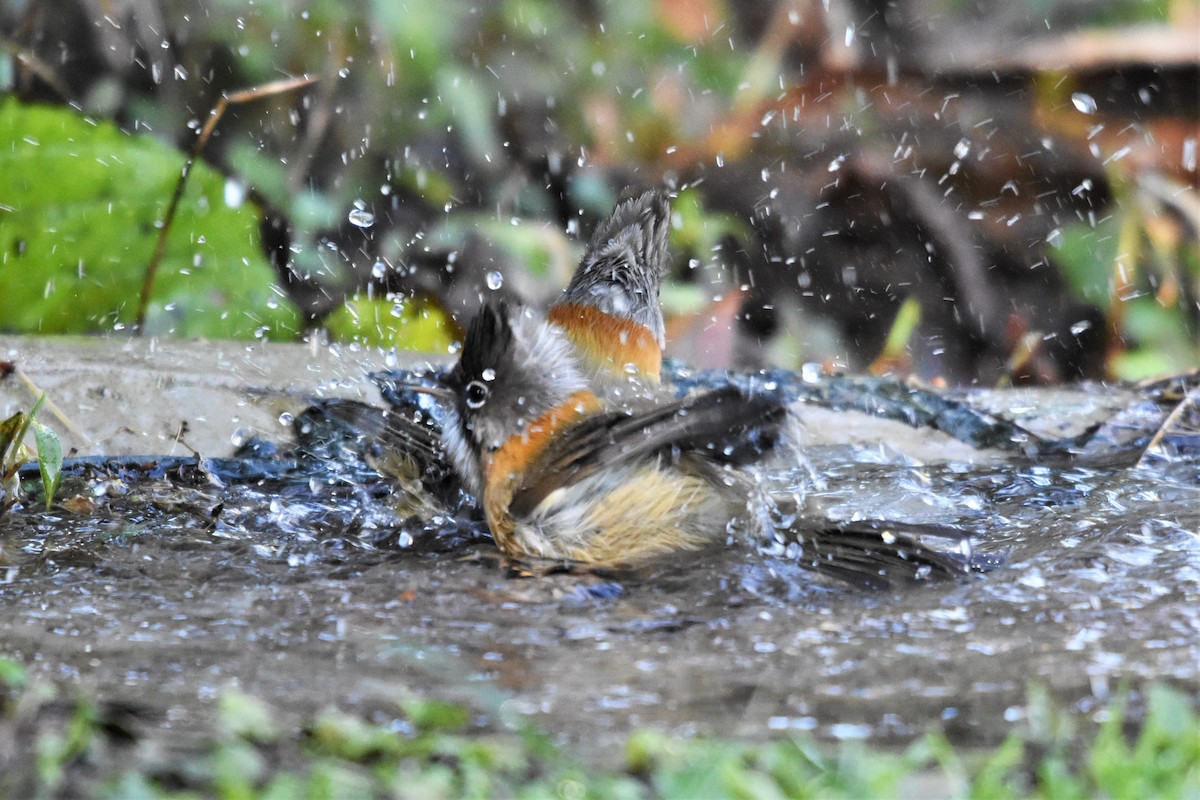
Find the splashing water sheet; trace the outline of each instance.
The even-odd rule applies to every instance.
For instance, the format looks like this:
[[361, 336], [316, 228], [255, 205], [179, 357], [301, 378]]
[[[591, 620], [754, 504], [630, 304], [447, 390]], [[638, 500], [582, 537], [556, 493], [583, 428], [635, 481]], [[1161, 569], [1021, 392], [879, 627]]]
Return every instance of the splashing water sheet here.
[[[518, 577], [503, 566], [482, 526], [445, 518], [405, 519], [396, 513], [393, 488], [352, 454], [327, 459], [274, 449], [255, 462], [184, 459], [75, 465], [60, 496], [87, 500], [48, 511], [32, 500], [0, 520], [0, 655], [27, 665], [36, 676], [81, 685], [98, 696], [141, 706], [161, 735], [181, 738], [211, 723], [217, 696], [230, 686], [264, 698], [284, 721], [298, 725], [318, 710], [335, 706], [385, 723], [401, 716], [396, 701], [413, 695], [467, 703], [485, 729], [524, 717], [568, 742], [587, 743], [586, 757], [607, 762], [634, 727], [763, 738], [805, 730], [820, 738], [899, 743], [940, 728], [958, 744], [995, 746], [1020, 722], [1029, 682], [1039, 682], [1076, 714], [1090, 715], [1125, 684], [1169, 683], [1194, 696], [1200, 688], [1200, 470], [1192, 438], [1163, 436], [1134, 465], [976, 449], [928, 428], [800, 404], [808, 463], [763, 472], [773, 489], [803, 491], [806, 503], [833, 519], [875, 518], [955, 525], [971, 532], [974, 553], [1002, 560], [1000, 567], [971, 579], [882, 592], [849, 589], [818, 579], [792, 550], [731, 536], [730, 543], [629, 574]], [[1137, 395], [1115, 391], [994, 392], [978, 405], [989, 413], [1067, 436], [1091, 417], [1152, 433], [1165, 417], [1139, 408]]]

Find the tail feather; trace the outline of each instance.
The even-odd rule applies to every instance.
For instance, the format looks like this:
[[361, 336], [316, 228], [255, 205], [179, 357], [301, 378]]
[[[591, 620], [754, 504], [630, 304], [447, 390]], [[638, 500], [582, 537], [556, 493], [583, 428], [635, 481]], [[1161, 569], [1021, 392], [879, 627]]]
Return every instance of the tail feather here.
[[[855, 586], [879, 590], [896, 588], [909, 584], [939, 580], [963, 580], [974, 572], [996, 566], [994, 562], [984, 566], [969, 556], [969, 533], [951, 526], [912, 524], [867, 520], [852, 522], [834, 523], [813, 521], [801, 522], [791, 528], [789, 534], [803, 549], [802, 560], [820, 573]], [[919, 540], [927, 536], [952, 541], [956, 547], [952, 552], [934, 549]]]

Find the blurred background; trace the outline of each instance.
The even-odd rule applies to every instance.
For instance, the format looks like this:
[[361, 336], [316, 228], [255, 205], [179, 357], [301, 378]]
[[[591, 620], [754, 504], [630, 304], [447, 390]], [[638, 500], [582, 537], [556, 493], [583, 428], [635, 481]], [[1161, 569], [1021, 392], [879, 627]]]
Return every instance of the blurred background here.
[[[1089, 378], [1142, 378], [1200, 365], [1200, 204], [1197, 167], [1200, 132], [1200, 4], [1193, 0], [762, 0], [654, 0], [337, 1], [3, 0], [0, 23], [0, 332], [66, 333], [139, 329], [149, 335], [316, 337], [446, 353], [483, 298], [506, 294], [543, 304], [564, 287], [592, 229], [626, 185], [666, 185], [674, 193], [673, 270], [664, 294], [672, 356], [705, 367], [825, 367], [902, 375], [951, 384], [1051, 383]], [[163, 225], [187, 157], [222, 97], [233, 98], [204, 139], [171, 223]], [[156, 282], [147, 290], [147, 264], [160, 260]]]

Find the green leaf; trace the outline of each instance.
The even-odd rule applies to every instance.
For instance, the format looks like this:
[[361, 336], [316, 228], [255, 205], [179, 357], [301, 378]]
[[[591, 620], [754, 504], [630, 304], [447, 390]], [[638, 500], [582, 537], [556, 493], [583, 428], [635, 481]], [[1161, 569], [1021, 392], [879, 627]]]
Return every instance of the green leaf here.
[[61, 477], [61, 472], [63, 460], [63, 452], [61, 442], [54, 431], [36, 420], [33, 424], [33, 429], [38, 451], [38, 460], [45, 496], [45, 502], [47, 510], [51, 508], [54, 496], [57, 491]]
[[340, 341], [357, 341], [370, 346], [391, 347], [401, 350], [430, 353], [445, 353], [455, 340], [454, 324], [440, 309], [429, 303], [418, 300], [396, 301], [356, 297], [349, 300], [325, 319], [324, 324], [333, 339]]
[[233, 689], [223, 692], [218, 701], [220, 726], [227, 735], [254, 742], [272, 742], [278, 735], [272, 717], [271, 709], [263, 700]]
[[414, 699], [401, 702], [406, 715], [416, 728], [422, 731], [448, 731], [459, 730], [469, 723], [469, 712], [465, 707], [430, 699]]
[[[152, 255], [161, 222], [186, 160], [183, 154], [150, 137], [128, 135], [110, 123], [91, 120], [67, 109], [22, 104], [11, 98], [0, 103], [0, 328], [16, 332], [77, 333], [104, 331], [134, 323], [145, 271]], [[194, 165], [167, 242], [147, 320], [146, 333], [247, 339], [262, 332], [290, 338], [298, 328], [298, 314], [282, 296], [259, 242], [259, 214], [253, 206], [225, 196], [226, 178], [204, 163]]]
[[22, 665], [16, 662], [6, 658], [0, 658], [0, 686], [10, 687], [16, 689], [23, 689], [26, 685], [28, 681], [28, 673]]
[[1082, 224], [1071, 226], [1063, 230], [1051, 240], [1055, 259], [1076, 297], [1085, 302], [1106, 310], [1112, 306], [1111, 287], [1113, 264], [1117, 254], [1117, 245], [1120, 222], [1116, 217], [1106, 217], [1093, 226]]

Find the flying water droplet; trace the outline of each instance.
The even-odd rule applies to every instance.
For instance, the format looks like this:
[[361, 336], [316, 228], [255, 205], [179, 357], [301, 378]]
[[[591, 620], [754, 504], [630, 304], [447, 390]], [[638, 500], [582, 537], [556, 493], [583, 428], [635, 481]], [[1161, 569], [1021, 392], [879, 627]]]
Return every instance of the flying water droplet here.
[[355, 208], [348, 213], [348, 221], [354, 226], [365, 229], [373, 226], [375, 219], [374, 214], [362, 208]]
[[486, 274], [486, 284], [490, 290], [496, 291], [502, 288], [504, 280], [503, 275], [498, 271], [492, 271]]
[[1095, 114], [1097, 110], [1097, 104], [1095, 100], [1091, 95], [1081, 92], [1076, 92], [1071, 95], [1071, 101], [1077, 110], [1085, 114]]
[[224, 188], [224, 200], [225, 204], [228, 208], [235, 209], [239, 208], [243, 203], [246, 197], [247, 191], [245, 184], [233, 178], [230, 178], [225, 181]]
[[246, 444], [253, 436], [252, 430], [246, 427], [237, 427], [230, 436], [230, 442], [235, 448], [239, 448]]

